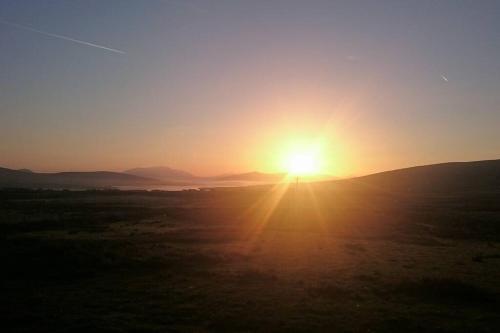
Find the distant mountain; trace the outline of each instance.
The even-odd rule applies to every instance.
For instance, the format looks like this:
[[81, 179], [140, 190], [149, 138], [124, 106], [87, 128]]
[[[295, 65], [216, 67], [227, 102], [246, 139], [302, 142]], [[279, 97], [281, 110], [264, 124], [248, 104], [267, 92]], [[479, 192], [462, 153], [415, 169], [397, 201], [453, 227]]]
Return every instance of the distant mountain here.
[[251, 172], [246, 173], [234, 174], [213, 177], [212, 179], [218, 181], [251, 181], [272, 182], [278, 182], [285, 178], [287, 174], [281, 173], [271, 173]]
[[346, 180], [334, 181], [332, 184], [342, 185], [351, 187], [356, 186], [359, 188], [378, 190], [395, 193], [444, 193], [473, 190], [476, 191], [500, 191], [500, 160], [483, 160], [485, 161], [461, 162], [452, 162], [406, 168], [378, 173]]
[[[244, 181], [267, 182], [274, 183], [283, 181], [285, 180], [290, 181], [294, 181], [295, 177], [294, 176], [290, 176], [286, 173], [271, 173], [251, 172], [246, 173], [233, 174], [214, 177], [211, 179], [218, 181]], [[301, 181], [309, 182], [312, 181], [323, 181], [336, 179], [337, 178], [332, 176], [326, 175], [304, 175], [299, 177]]]
[[154, 167], [136, 168], [124, 171], [124, 173], [137, 176], [162, 180], [168, 181], [175, 180], [190, 181], [195, 180], [199, 178], [189, 173], [184, 171], [162, 166], [158, 167]]
[[49, 173], [39, 173], [29, 172], [22, 170], [15, 170], [4, 168], [0, 168], [0, 187], [17, 187], [40, 188], [99, 188], [117, 186], [136, 186], [162, 184], [159, 180], [131, 175], [122, 173], [105, 171], [87, 172], [71, 172]]
[[[413, 167], [377, 173], [365, 176], [347, 179], [323, 181], [315, 184], [321, 187], [330, 184], [339, 189], [371, 189], [391, 193], [450, 193], [462, 191], [500, 191], [500, 160], [486, 160], [470, 162], [453, 162]], [[36, 188], [101, 188], [119, 186], [188, 185], [235, 181], [276, 183], [284, 179], [287, 174], [279, 173], [268, 173], [252, 172], [212, 177], [198, 177], [186, 172], [165, 167], [145, 168], [140, 168], [129, 170], [125, 173], [104, 171], [86, 172], [37, 173], [26, 169], [16, 170], [0, 167], [0, 188], [13, 187]], [[311, 177], [300, 177], [301, 181], [313, 181], [325, 176], [315, 176]]]

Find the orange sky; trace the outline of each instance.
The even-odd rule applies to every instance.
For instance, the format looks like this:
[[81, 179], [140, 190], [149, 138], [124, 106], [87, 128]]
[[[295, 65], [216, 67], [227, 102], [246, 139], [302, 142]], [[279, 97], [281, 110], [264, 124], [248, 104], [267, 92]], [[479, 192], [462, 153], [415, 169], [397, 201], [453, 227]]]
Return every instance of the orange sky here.
[[38, 1], [0, 3], [2, 17], [13, 23], [1, 23], [0, 45], [6, 45], [0, 55], [0, 167], [28, 168], [39, 171], [88, 170], [125, 170], [129, 168], [164, 165], [202, 175], [255, 171], [282, 172], [284, 156], [295, 146], [321, 146], [322, 173], [338, 176], [358, 175], [421, 164], [498, 158], [500, 150], [499, 113], [500, 97], [500, 47], [492, 41], [498, 40], [500, 6], [478, 3], [473, 11], [468, 5], [452, 2], [415, 3], [397, 6], [390, 2], [361, 2], [299, 1], [197, 2], [194, 8], [178, 2], [159, 1], [95, 2], [85, 5], [55, 0], [49, 7]]

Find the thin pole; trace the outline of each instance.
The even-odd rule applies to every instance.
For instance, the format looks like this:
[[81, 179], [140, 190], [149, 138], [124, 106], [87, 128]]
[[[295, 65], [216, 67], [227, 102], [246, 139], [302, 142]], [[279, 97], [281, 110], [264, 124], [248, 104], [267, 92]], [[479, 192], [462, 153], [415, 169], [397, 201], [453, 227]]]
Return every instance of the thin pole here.
[[295, 185], [294, 196], [295, 205], [297, 208], [298, 194], [298, 190], [299, 176], [296, 176], [296, 181]]
[[293, 199], [294, 205], [294, 220], [297, 221], [298, 217], [298, 211], [299, 207], [298, 200], [298, 189], [299, 177], [297, 174], [296, 179], [294, 194], [294, 201]]

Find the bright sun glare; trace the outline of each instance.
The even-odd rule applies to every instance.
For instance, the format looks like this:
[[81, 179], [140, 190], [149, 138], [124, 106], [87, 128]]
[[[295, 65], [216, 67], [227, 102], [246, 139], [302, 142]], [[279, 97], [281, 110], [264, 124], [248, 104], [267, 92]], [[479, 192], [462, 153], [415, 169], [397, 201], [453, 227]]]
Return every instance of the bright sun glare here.
[[287, 165], [288, 173], [292, 175], [309, 175], [317, 173], [319, 168], [319, 164], [315, 154], [311, 153], [294, 153], [288, 158]]

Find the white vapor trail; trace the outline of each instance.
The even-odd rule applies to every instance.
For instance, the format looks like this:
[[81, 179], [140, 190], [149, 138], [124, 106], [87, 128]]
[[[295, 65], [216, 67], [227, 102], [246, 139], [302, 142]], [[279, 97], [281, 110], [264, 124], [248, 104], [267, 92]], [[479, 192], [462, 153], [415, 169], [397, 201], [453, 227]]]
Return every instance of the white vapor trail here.
[[80, 40], [65, 36], [44, 31], [32, 28], [28, 26], [23, 25], [8, 21], [0, 19], [0, 23], [21, 29], [41, 34], [47, 36], [73, 42], [80, 44], [97, 48], [112, 52], [121, 54], [125, 54], [126, 52], [119, 50], [96, 44]]

